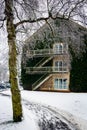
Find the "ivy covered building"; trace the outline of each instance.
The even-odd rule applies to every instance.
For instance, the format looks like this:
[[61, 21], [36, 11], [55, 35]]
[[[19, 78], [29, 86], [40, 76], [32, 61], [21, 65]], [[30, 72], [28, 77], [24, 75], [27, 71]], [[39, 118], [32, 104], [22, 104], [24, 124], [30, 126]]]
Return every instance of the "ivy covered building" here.
[[[71, 21], [58, 19], [54, 20], [48, 20], [49, 24], [45, 24], [36, 32], [28, 39], [27, 39], [23, 48], [22, 59], [22, 69], [21, 73], [22, 81], [24, 89], [31, 90], [35, 90], [54, 91], [87, 91], [87, 42], [87, 29], [86, 29], [80, 25]], [[48, 25], [50, 24], [51, 26]]]

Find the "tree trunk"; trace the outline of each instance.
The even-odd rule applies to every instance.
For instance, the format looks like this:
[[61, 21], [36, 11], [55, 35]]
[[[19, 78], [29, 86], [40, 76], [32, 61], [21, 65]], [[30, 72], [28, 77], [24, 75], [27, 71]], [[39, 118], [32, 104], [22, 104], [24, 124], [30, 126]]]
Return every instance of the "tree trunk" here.
[[21, 99], [20, 92], [18, 87], [17, 72], [17, 67], [16, 60], [17, 56], [16, 43], [16, 36], [15, 29], [13, 21], [14, 20], [13, 13], [13, 9], [12, 11], [13, 5], [13, 0], [5, 0], [5, 13], [7, 22], [6, 25], [7, 31], [8, 37], [7, 35], [8, 40], [9, 52], [9, 80], [11, 84], [11, 90], [12, 98], [13, 114], [13, 120], [14, 122], [18, 122], [22, 120], [22, 112]]

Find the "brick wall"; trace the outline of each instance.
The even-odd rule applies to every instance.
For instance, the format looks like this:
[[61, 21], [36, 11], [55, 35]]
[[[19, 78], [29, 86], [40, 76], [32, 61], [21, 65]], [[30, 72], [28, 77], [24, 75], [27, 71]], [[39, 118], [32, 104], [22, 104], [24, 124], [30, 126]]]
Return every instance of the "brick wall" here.
[[[50, 90], [54, 91], [55, 90], [54, 87], [54, 82], [55, 78], [62, 78], [67, 79], [67, 83], [69, 87], [70, 74], [69, 72], [66, 73], [62, 73], [64, 74], [60, 73], [54, 74], [46, 81], [40, 86], [39, 90], [43, 90], [52, 91]], [[68, 89], [69, 91], [69, 88]], [[62, 90], [61, 89], [61, 91], [62, 91]]]

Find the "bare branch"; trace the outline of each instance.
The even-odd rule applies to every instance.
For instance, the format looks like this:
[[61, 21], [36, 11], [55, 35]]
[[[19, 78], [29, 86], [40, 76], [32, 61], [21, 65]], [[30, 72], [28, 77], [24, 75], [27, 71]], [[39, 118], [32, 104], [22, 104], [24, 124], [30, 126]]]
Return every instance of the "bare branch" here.
[[14, 7], [14, 9], [18, 19], [21, 21], [21, 20], [18, 14], [16, 7]]
[[48, 21], [46, 20], [45, 20], [47, 24], [48, 24], [50, 29], [52, 33], [53, 38], [54, 36], [54, 32], [52, 27]]
[[82, 1], [78, 1], [74, 6], [69, 13], [68, 18], [70, 18], [71, 14], [72, 13], [73, 13], [76, 8], [82, 3], [86, 0], [80, 0]]
[[36, 19], [30, 20], [32, 19], [27, 20], [23, 20], [15, 24], [15, 28], [16, 27], [24, 23], [34, 23], [40, 21], [44, 21], [48, 19], [49, 19], [49, 17], [43, 18], [45, 17], [41, 17]]

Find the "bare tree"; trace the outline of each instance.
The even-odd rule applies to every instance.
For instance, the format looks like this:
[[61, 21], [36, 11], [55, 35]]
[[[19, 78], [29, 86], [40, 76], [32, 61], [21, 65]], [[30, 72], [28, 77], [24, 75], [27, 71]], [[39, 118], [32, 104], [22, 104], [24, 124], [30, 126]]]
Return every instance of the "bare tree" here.
[[17, 122], [22, 120], [22, 112], [21, 99], [20, 92], [18, 87], [17, 70], [17, 62], [16, 64], [17, 54], [16, 40], [17, 30], [18, 32], [21, 28], [25, 29], [25, 25], [32, 23], [37, 23], [35, 22], [43, 21], [48, 22], [49, 17], [50, 18], [55, 19], [59, 18], [60, 19], [64, 19], [68, 20], [72, 18], [73, 20], [77, 20], [82, 23], [86, 25], [87, 25], [87, 10], [86, 12], [87, 4], [87, 0], [44, 0], [46, 1], [42, 0], [40, 2], [36, 0], [1, 0], [0, 3], [0, 28], [1, 28], [6, 25], [7, 30], [7, 34], [9, 50], [9, 72], [10, 76], [9, 78], [11, 85], [12, 100], [13, 108], [13, 119], [16, 123]]

